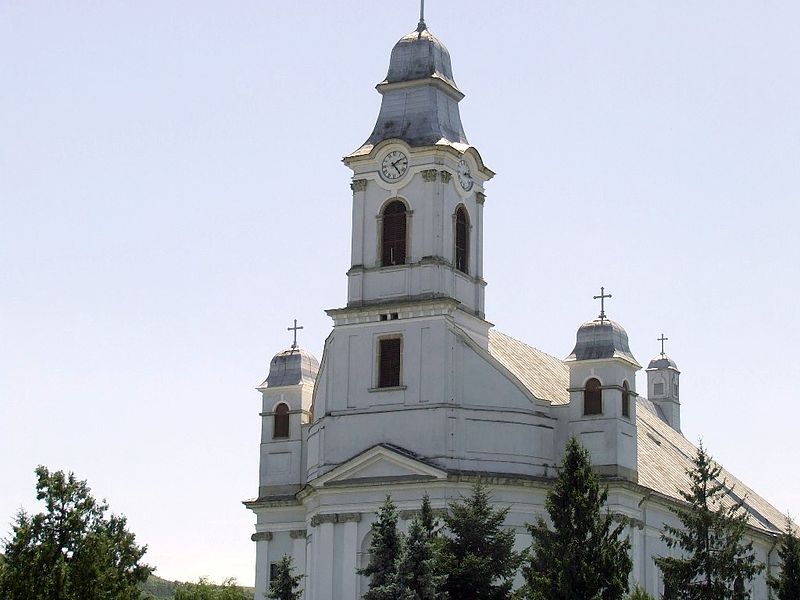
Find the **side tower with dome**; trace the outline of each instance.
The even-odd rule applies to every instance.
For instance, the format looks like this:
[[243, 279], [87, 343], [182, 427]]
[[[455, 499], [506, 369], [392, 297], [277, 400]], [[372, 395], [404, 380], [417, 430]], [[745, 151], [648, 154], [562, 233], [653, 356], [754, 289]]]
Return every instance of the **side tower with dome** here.
[[[406, 528], [427, 493], [434, 509], [444, 510], [480, 480], [489, 487], [496, 505], [509, 508], [506, 525], [515, 530], [518, 550], [531, 542], [525, 526], [546, 513], [544, 503], [569, 438], [575, 437], [590, 450], [594, 466], [609, 488], [608, 510], [626, 519], [634, 566], [630, 580], [657, 597], [664, 587], [652, 557], [671, 553], [659, 537], [665, 522], [676, 524], [669, 508], [678, 504], [696, 448], [680, 434], [677, 366], [663, 352], [647, 368], [648, 398], [636, 394], [636, 362], [624, 327], [605, 316], [605, 291], [601, 288], [601, 316], [580, 326], [573, 351], [564, 361], [495, 330], [486, 317], [483, 249], [485, 186], [494, 175], [465, 135], [458, 107], [464, 96], [455, 82], [449, 52], [421, 20], [416, 29], [400, 39], [392, 50], [387, 76], [377, 87], [382, 99], [377, 121], [367, 141], [343, 159], [352, 172], [352, 234], [347, 296], [344, 306], [326, 311], [334, 322], [320, 362], [295, 345], [273, 357], [267, 380], [260, 385], [262, 429], [258, 496], [244, 503], [256, 516], [256, 599], [264, 598], [274, 566], [288, 554], [303, 577], [304, 600], [358, 600], [369, 582], [356, 571], [367, 564], [375, 514], [388, 493], [399, 508], [401, 530]], [[770, 549], [783, 521], [783, 515], [725, 470], [731, 502], [744, 499], [750, 533], [760, 561], [775, 562]], [[750, 584], [755, 598], [768, 596], [764, 577]]]

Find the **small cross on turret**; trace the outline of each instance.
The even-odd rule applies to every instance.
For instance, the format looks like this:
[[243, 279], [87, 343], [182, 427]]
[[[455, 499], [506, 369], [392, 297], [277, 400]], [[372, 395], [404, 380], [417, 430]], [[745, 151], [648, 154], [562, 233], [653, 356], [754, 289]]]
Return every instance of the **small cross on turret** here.
[[664, 342], [669, 340], [669, 338], [665, 338], [664, 333], [661, 333], [661, 337], [657, 340], [661, 342], [661, 353], [660, 351], [661, 356], [665, 356]]
[[610, 294], [605, 294], [603, 285], [601, 288], [601, 294], [593, 297], [594, 300], [600, 299], [601, 303], [601, 311], [599, 317], [602, 324], [606, 319], [604, 308], [604, 301], [606, 298], [610, 298], [613, 296]]
[[293, 341], [291, 348], [296, 349], [298, 348], [297, 339], [297, 331], [305, 328], [297, 325], [297, 319], [294, 319], [294, 326], [286, 329], [289, 331], [293, 331], [294, 336]]
[[424, 18], [424, 10], [425, 0], [420, 0], [421, 3], [420, 8], [420, 19], [418, 25], [417, 31], [421, 32], [427, 29]]

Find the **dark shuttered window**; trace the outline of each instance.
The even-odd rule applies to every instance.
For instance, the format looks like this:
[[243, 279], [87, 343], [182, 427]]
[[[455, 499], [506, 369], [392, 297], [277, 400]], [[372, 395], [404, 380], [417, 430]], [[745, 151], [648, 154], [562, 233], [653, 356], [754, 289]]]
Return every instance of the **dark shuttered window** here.
[[622, 417], [630, 417], [630, 392], [628, 383], [623, 381], [622, 404]]
[[456, 212], [455, 252], [456, 264], [456, 268], [464, 273], [468, 273], [469, 239], [469, 219], [465, 208], [461, 205]]
[[397, 387], [401, 385], [401, 338], [380, 339], [379, 354], [379, 375], [378, 388]]
[[602, 414], [602, 395], [601, 384], [599, 380], [595, 378], [593, 378], [587, 381], [584, 392], [584, 415], [597, 415]]
[[285, 438], [289, 437], [289, 423], [290, 425], [289, 416], [290, 418], [288, 404], [282, 403], [276, 407], [274, 415], [274, 421], [273, 438]]
[[405, 203], [397, 200], [388, 204], [383, 211], [382, 228], [382, 266], [404, 264], [406, 260], [407, 226], [407, 213]]

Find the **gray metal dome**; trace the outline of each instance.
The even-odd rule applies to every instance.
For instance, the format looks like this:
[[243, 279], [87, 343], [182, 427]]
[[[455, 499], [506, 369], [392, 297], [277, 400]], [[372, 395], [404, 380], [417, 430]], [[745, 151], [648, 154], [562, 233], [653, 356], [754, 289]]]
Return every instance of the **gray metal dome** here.
[[623, 359], [638, 367], [640, 366], [630, 351], [627, 333], [621, 325], [611, 320], [598, 318], [583, 324], [578, 330], [575, 348], [566, 360], [571, 361], [617, 358]]
[[298, 347], [287, 349], [275, 355], [271, 361], [268, 379], [260, 387], [277, 387], [301, 384], [314, 384], [319, 368], [319, 361], [310, 353]]
[[384, 84], [419, 80], [431, 77], [442, 79], [457, 89], [452, 72], [450, 55], [444, 44], [440, 41], [421, 24], [418, 29], [406, 35], [397, 42], [392, 51], [389, 68]]
[[647, 368], [650, 369], [666, 369], [670, 368], [678, 371], [677, 363], [666, 354], [660, 354], [652, 359], [649, 364]]

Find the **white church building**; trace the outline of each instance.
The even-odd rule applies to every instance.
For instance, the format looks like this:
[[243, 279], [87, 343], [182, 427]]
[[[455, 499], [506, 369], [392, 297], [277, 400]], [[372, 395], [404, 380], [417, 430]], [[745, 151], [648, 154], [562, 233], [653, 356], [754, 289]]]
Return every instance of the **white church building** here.
[[[658, 597], [664, 587], [653, 557], [671, 553], [660, 538], [664, 523], [678, 524], [668, 509], [679, 501], [678, 489], [689, 486], [685, 472], [697, 448], [681, 434], [678, 366], [663, 351], [647, 364], [647, 390], [637, 392], [635, 373], [642, 368], [630, 351], [626, 330], [604, 314], [579, 326], [573, 353], [561, 360], [493, 329], [485, 314], [483, 266], [484, 189], [494, 174], [467, 140], [459, 114], [460, 91], [454, 79], [448, 50], [421, 23], [393, 47], [387, 76], [377, 87], [383, 100], [373, 132], [363, 145], [343, 159], [353, 172], [351, 261], [346, 306], [326, 311], [334, 322], [320, 361], [295, 345], [272, 358], [267, 379], [257, 388], [263, 397], [258, 497], [243, 503], [256, 514], [256, 598], [260, 600], [268, 586], [271, 567], [287, 553], [303, 575], [304, 600], [356, 600], [368, 584], [355, 570], [366, 564], [376, 510], [389, 493], [400, 510], [400, 528], [406, 528], [426, 492], [437, 510], [469, 493], [473, 482], [484, 481], [498, 506], [510, 506], [506, 526], [516, 529], [518, 550], [531, 543], [524, 525], [546, 515], [543, 503], [568, 439], [573, 436], [589, 449], [594, 465], [609, 488], [609, 510], [627, 517], [633, 564], [631, 580]], [[784, 523], [784, 515], [725, 470], [731, 503], [743, 499], [758, 560], [767, 564], [767, 572], [748, 584], [756, 600], [769, 598], [765, 577], [779, 565], [774, 539]]]

